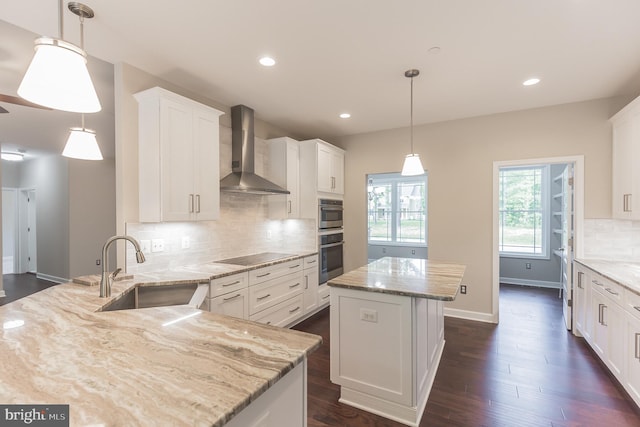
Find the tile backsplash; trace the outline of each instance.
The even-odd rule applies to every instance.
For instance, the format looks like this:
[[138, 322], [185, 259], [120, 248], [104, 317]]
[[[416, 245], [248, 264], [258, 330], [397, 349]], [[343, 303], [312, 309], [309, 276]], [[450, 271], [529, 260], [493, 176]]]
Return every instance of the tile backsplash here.
[[640, 221], [605, 219], [585, 219], [584, 224], [584, 257], [588, 259], [600, 259], [626, 261], [640, 262]]
[[[268, 218], [268, 196], [263, 196], [228, 193], [221, 193], [221, 205], [220, 220], [214, 221], [167, 223], [127, 223], [127, 234], [139, 240], [164, 239], [164, 252], [145, 252], [146, 262], [138, 265], [135, 260], [135, 253], [127, 244], [127, 272], [131, 273], [151, 271], [159, 271], [184, 265], [204, 263], [215, 260], [269, 251], [288, 253], [316, 252], [316, 231], [315, 219], [304, 219], [272, 220]], [[188, 240], [188, 248], [183, 248], [183, 239]]]

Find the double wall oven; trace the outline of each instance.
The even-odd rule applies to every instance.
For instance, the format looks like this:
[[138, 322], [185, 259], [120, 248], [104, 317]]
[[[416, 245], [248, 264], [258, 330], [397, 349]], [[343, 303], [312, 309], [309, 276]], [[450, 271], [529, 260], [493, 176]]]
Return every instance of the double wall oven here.
[[319, 283], [324, 283], [333, 278], [343, 274], [343, 204], [342, 200], [323, 199], [319, 199], [318, 214], [320, 267], [319, 272]]

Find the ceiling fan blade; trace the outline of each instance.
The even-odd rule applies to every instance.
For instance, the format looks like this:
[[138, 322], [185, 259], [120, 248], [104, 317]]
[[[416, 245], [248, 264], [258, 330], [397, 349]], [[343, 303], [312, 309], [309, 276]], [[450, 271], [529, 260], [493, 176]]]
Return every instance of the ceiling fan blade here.
[[9, 111], [4, 108], [1, 105], [0, 108], [0, 114], [5, 113], [9, 113]]
[[0, 102], [5, 102], [23, 106], [48, 110], [53, 110], [50, 108], [46, 107], [30, 102], [19, 97], [4, 94], [0, 94]]

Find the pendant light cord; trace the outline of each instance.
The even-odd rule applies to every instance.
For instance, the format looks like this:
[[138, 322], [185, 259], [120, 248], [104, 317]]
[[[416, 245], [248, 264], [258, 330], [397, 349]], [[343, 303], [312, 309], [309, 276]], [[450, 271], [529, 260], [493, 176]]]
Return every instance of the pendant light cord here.
[[63, 18], [63, 0], [59, 0], [58, 15], [58, 22], [59, 36], [60, 40], [64, 40]]
[[411, 152], [412, 156], [414, 154], [413, 143], [413, 75], [411, 78], [410, 91], [411, 89], [410, 100], [410, 134]]

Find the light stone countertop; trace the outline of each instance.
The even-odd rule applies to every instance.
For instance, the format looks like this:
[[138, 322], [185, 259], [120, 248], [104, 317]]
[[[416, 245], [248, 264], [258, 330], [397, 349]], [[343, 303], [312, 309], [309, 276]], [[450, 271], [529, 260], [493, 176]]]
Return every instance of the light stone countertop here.
[[452, 301], [456, 298], [466, 267], [460, 264], [421, 259], [386, 257], [372, 262], [357, 269], [332, 279], [328, 281], [329, 286], [358, 290], [448, 301]]
[[71, 425], [140, 426], [157, 425], [222, 426], [321, 345], [321, 337], [309, 334], [201, 311], [188, 306], [177, 306], [101, 312], [102, 307], [137, 285], [165, 285], [191, 283], [206, 283], [211, 279], [255, 268], [212, 263], [206, 265], [156, 273], [136, 274], [133, 279], [113, 282], [111, 298], [99, 298], [98, 287], [72, 283], [58, 285], [0, 307], [0, 323], [20, 326], [1, 330], [0, 355], [4, 368], [0, 376], [0, 401], [4, 404], [69, 404]]
[[637, 294], [640, 294], [640, 263], [624, 261], [599, 260], [595, 259], [575, 259], [575, 261], [592, 270], [613, 281]]

